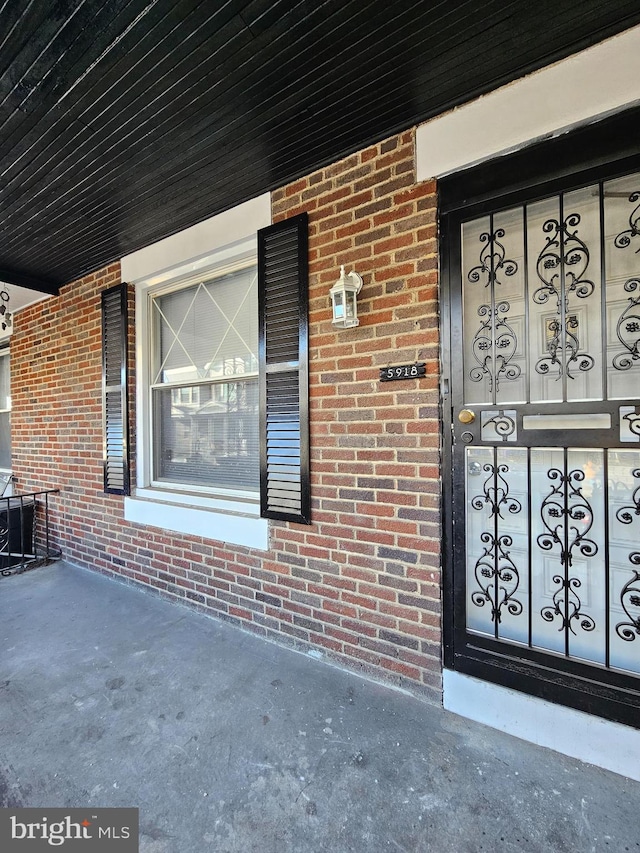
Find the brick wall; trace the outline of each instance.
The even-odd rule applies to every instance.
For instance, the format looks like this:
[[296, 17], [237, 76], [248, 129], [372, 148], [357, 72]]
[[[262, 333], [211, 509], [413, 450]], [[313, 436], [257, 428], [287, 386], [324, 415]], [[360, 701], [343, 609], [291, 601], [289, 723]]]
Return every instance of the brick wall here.
[[[118, 280], [119, 266], [113, 265], [62, 289], [60, 296], [25, 310], [17, 319], [12, 346], [14, 468], [24, 489], [60, 486], [62, 495], [55, 501], [55, 533], [68, 560], [152, 586], [163, 595], [191, 604], [277, 641], [320, 650], [341, 663], [439, 700], [440, 682], [440, 564], [437, 269], [435, 184], [415, 184], [413, 132], [407, 131], [274, 192], [273, 221], [307, 210], [310, 216], [310, 317], [312, 526], [271, 522], [271, 550], [266, 553], [125, 523], [122, 498], [102, 493], [100, 292]], [[361, 324], [355, 329], [333, 330], [328, 292], [343, 264], [361, 274], [365, 282], [358, 301]], [[428, 376], [415, 380], [380, 383], [380, 366], [426, 361]]]
[[[312, 632], [313, 641], [335, 653], [438, 689], [440, 652], [439, 553], [440, 537], [439, 492], [438, 356], [436, 200], [434, 184], [415, 185], [413, 132], [409, 131], [321, 170], [274, 193], [273, 221], [307, 210], [310, 217], [310, 308], [311, 420], [313, 527], [306, 529], [278, 526], [274, 531], [275, 550], [286, 554], [286, 576], [296, 580], [294, 600], [304, 608], [293, 623]], [[365, 283], [358, 298], [359, 328], [333, 330], [328, 291], [339, 275], [340, 264], [361, 274]], [[426, 361], [427, 378], [387, 383], [379, 382], [380, 366]]]
[[61, 496], [50, 499], [54, 538], [63, 548], [65, 558], [83, 563], [105, 551], [104, 540], [107, 526], [121, 507], [121, 501], [102, 493], [102, 437], [100, 292], [119, 281], [119, 263], [61, 289], [60, 297], [48, 299], [25, 309], [17, 316], [11, 342], [12, 427], [12, 464], [19, 491], [60, 488]]

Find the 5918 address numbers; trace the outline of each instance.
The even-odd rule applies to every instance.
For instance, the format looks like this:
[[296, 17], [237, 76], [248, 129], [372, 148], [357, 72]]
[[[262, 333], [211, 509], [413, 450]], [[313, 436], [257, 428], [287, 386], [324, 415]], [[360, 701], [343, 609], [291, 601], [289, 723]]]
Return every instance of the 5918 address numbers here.
[[412, 364], [402, 365], [380, 368], [380, 381], [390, 381], [419, 378], [426, 375], [426, 363], [416, 363]]

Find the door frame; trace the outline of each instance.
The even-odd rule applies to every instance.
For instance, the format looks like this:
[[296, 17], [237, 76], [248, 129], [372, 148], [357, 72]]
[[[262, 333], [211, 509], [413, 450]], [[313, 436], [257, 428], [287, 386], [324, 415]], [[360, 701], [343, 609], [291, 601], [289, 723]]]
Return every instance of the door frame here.
[[453, 286], [452, 276], [456, 274], [461, 220], [475, 218], [486, 213], [581, 187], [597, 180], [604, 180], [640, 170], [640, 157], [634, 144], [640, 134], [640, 107], [550, 140], [538, 143], [515, 153], [449, 176], [439, 182], [441, 298], [441, 411], [443, 435], [442, 477], [443, 565], [443, 643], [444, 667], [614, 721], [640, 728], [640, 679], [611, 670], [602, 670], [574, 661], [555, 660], [556, 666], [550, 667], [548, 657], [533, 650], [514, 647], [508, 655], [490, 648], [480, 639], [466, 642], [462, 649], [455, 629], [464, 615], [455, 587], [464, 580], [465, 565], [454, 571], [454, 560], [464, 553], [464, 523], [453, 523], [453, 495], [465, 486], [462, 470], [453, 471], [452, 342], [460, 339], [461, 308], [458, 289]]

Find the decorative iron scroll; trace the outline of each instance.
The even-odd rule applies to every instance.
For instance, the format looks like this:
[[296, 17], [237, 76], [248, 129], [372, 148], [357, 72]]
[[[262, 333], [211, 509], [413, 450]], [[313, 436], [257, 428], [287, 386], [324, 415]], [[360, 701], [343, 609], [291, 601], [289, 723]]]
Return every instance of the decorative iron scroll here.
[[637, 411], [633, 412], [628, 412], [627, 414], [623, 415], [622, 419], [628, 422], [628, 428], [631, 433], [640, 437], [640, 412]]
[[516, 262], [506, 258], [506, 249], [500, 241], [505, 235], [505, 231], [502, 227], [492, 232], [483, 232], [479, 238], [480, 242], [486, 244], [479, 256], [480, 264], [472, 268], [468, 274], [468, 280], [472, 283], [477, 283], [483, 275], [487, 276], [485, 287], [492, 285], [500, 284], [497, 273], [503, 269], [505, 276], [512, 276], [517, 272], [518, 266]]
[[[494, 381], [497, 392], [501, 376], [509, 380], [517, 379], [520, 375], [522, 370], [519, 365], [510, 363], [517, 350], [517, 336], [512, 328], [500, 314], [507, 314], [511, 308], [507, 301], [501, 301], [492, 309], [490, 305], [482, 304], [478, 309], [478, 315], [485, 318], [475, 335], [472, 346], [472, 351], [478, 366], [471, 369], [469, 373], [470, 379], [475, 382], [481, 381], [485, 376], [488, 380], [489, 392], [493, 390]], [[495, 350], [495, 364], [493, 356]]]
[[[628, 581], [622, 589], [620, 596], [621, 604], [629, 620], [628, 622], [621, 622], [616, 625], [616, 631], [620, 638], [626, 641], [634, 641], [640, 634], [640, 573], [636, 570], [632, 579]], [[629, 555], [630, 562], [640, 566], [640, 552], [635, 552]]]
[[[633, 570], [633, 576], [622, 588], [620, 595], [621, 605], [629, 621], [622, 621], [616, 625], [616, 631], [619, 637], [626, 641], [634, 641], [640, 634], [640, 574], [639, 570]], [[624, 524], [631, 524], [634, 517], [640, 516], [640, 485], [638, 485], [632, 495], [632, 506], [620, 507], [616, 513], [617, 519]], [[640, 552], [634, 552], [629, 553], [629, 562], [633, 565], [640, 565]], [[640, 479], [640, 468], [632, 471], [633, 478]]]
[[519, 586], [519, 573], [507, 550], [512, 544], [512, 537], [504, 535], [497, 538], [485, 531], [480, 537], [485, 547], [482, 555], [476, 563], [474, 571], [476, 580], [480, 589], [473, 592], [470, 598], [476, 606], [481, 607], [488, 601], [491, 605], [491, 618], [494, 623], [500, 623], [502, 610], [505, 606], [511, 615], [518, 616], [523, 612], [523, 606], [521, 602], [513, 598]]
[[[619, 370], [627, 370], [640, 360], [640, 294], [636, 297], [628, 297], [629, 304], [619, 318], [616, 330], [618, 339], [625, 348], [625, 352], [620, 353], [613, 358], [613, 367]], [[624, 285], [625, 291], [632, 293], [640, 288], [640, 279], [633, 278], [626, 281]]]
[[[640, 191], [636, 191], [630, 194], [628, 198], [629, 202], [636, 205], [631, 213], [629, 217], [629, 228], [619, 233], [614, 240], [614, 245], [618, 248], [627, 248], [631, 243], [632, 238], [640, 235], [640, 202]], [[635, 252], [640, 252], [640, 246]]]
[[[516, 432], [516, 422], [514, 418], [504, 410], [500, 410], [494, 414], [490, 412], [483, 413], [482, 424], [482, 440], [491, 440], [485, 431], [491, 424], [497, 435], [500, 436], [503, 442], [507, 442], [511, 436]], [[485, 415], [493, 414], [493, 416], [485, 419]]]
[[[479, 589], [472, 591], [471, 600], [476, 606], [482, 607], [488, 602], [491, 606], [491, 620], [496, 625], [500, 622], [503, 608], [507, 609], [510, 614], [516, 616], [522, 614], [523, 604], [514, 597], [520, 582], [519, 572], [508, 551], [512, 544], [512, 538], [507, 535], [497, 535], [497, 524], [495, 533], [483, 532], [480, 537], [485, 549], [475, 564], [474, 573]], [[490, 508], [490, 517], [500, 518], [502, 508], [513, 514], [519, 513], [522, 508], [520, 502], [509, 495], [509, 484], [504, 476], [510, 469], [504, 464], [494, 466], [486, 462], [482, 469], [489, 474], [483, 485], [483, 494], [475, 497], [471, 503], [474, 509], [481, 510], [488, 504]]]
[[590, 615], [581, 612], [582, 603], [577, 591], [582, 586], [579, 578], [569, 576], [575, 550], [585, 557], [593, 557], [598, 551], [597, 543], [587, 537], [593, 523], [593, 509], [583, 494], [579, 484], [585, 479], [585, 473], [579, 468], [565, 474], [555, 467], [547, 471], [548, 478], [553, 482], [551, 490], [542, 503], [540, 513], [546, 531], [537, 537], [538, 546], [547, 552], [559, 546], [559, 560], [563, 568], [563, 574], [553, 575], [553, 583], [559, 586], [553, 596], [553, 604], [542, 608], [540, 616], [548, 622], [553, 622], [557, 616], [561, 617], [560, 631], [569, 629], [575, 635], [573, 623], [577, 622], [584, 631], [593, 631], [596, 623]]
[[548, 236], [536, 262], [536, 270], [542, 285], [535, 290], [532, 299], [538, 304], [543, 305], [549, 302], [556, 305], [556, 316], [549, 322], [548, 329], [547, 353], [539, 359], [535, 366], [536, 371], [544, 376], [556, 371], [558, 379], [564, 374], [573, 379], [572, 367], [582, 372], [590, 370], [595, 362], [593, 357], [587, 353], [579, 351], [578, 322], [576, 315], [569, 316], [569, 295], [574, 294], [582, 300], [591, 296], [595, 289], [594, 282], [585, 277], [590, 258], [587, 246], [577, 235], [577, 227], [581, 221], [580, 214], [572, 213], [562, 223], [552, 218], [543, 224], [543, 230]]
[[[616, 511], [616, 516], [619, 521], [624, 524], [631, 524], [634, 516], [640, 516], [640, 483], [634, 491], [631, 499], [633, 506], [627, 506], [621, 507]], [[640, 478], [640, 467], [632, 470], [632, 476], [637, 479]]]
[[481, 233], [479, 240], [485, 244], [479, 255], [480, 263], [470, 270], [467, 277], [470, 283], [477, 283], [485, 277], [484, 288], [490, 288], [492, 303], [480, 305], [477, 313], [483, 321], [474, 337], [472, 348], [473, 354], [478, 366], [471, 369], [469, 376], [476, 383], [488, 378], [489, 391], [498, 390], [500, 377], [510, 380], [519, 378], [522, 369], [517, 365], [510, 363], [517, 350], [517, 336], [503, 315], [509, 314], [510, 306], [508, 301], [503, 300], [496, 304], [495, 297], [495, 288], [501, 284], [498, 273], [502, 271], [507, 276], [513, 276], [519, 268], [515, 261], [506, 258], [506, 250], [501, 240], [505, 235], [504, 229], [500, 228], [494, 231]]
[[483, 485], [483, 494], [475, 496], [471, 502], [474, 509], [481, 510], [489, 503], [490, 509], [490, 517], [502, 517], [501, 508], [505, 509], [512, 514], [520, 513], [522, 507], [518, 500], [509, 495], [509, 484], [503, 475], [509, 471], [509, 467], [505, 463], [495, 466], [485, 462], [482, 469], [489, 474]]

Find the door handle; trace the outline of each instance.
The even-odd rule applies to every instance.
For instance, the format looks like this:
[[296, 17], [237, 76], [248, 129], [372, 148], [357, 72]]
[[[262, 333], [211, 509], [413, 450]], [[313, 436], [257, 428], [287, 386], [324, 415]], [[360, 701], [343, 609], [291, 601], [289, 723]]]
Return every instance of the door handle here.
[[458, 420], [463, 424], [467, 425], [473, 423], [475, 420], [475, 414], [472, 410], [468, 409], [462, 409], [458, 415]]

